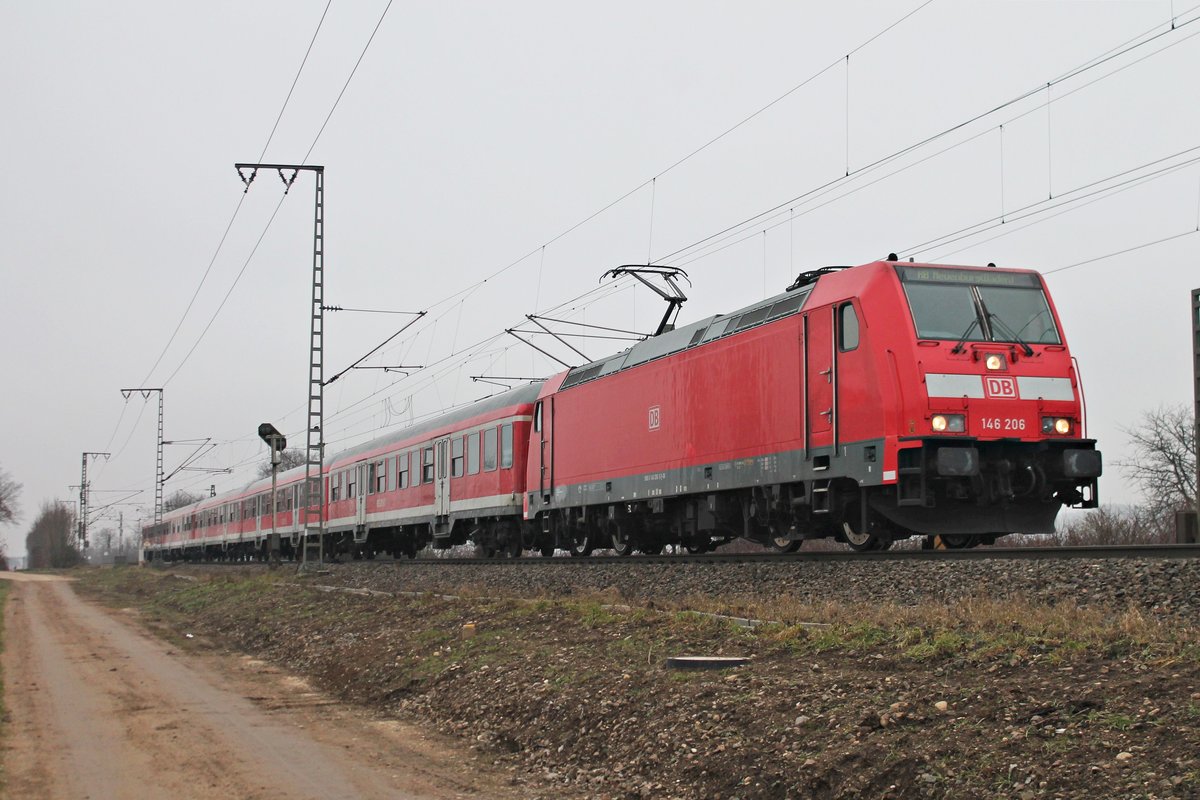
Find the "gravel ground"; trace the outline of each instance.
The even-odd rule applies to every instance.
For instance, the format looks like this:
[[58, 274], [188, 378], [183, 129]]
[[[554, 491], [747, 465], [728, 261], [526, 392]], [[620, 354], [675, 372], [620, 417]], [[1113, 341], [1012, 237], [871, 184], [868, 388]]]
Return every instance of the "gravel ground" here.
[[764, 599], [784, 596], [801, 603], [854, 602], [890, 602], [902, 605], [941, 604], [976, 596], [1020, 598], [1034, 604], [1070, 603], [1124, 610], [1131, 608], [1166, 619], [1194, 622], [1200, 618], [1200, 560], [1139, 559], [1073, 560], [992, 559], [981, 561], [888, 561], [792, 562], [735, 564], [701, 563], [640, 563], [636, 558], [620, 563], [583, 563], [530, 559], [519, 565], [431, 565], [404, 561], [329, 565], [320, 582], [389, 592], [406, 591], [530, 597], [599, 594], [616, 595], [631, 602], [664, 601], [683, 603], [702, 597]]
[[[1176, 618], [1195, 611], [1196, 568], [1192, 562], [1050, 561], [773, 563], [745, 565], [551, 562], [530, 560], [526, 565], [465, 566], [377, 563], [334, 566], [322, 574], [297, 579], [291, 570], [188, 568], [173, 570], [89, 570], [77, 584], [121, 609], [135, 604], [158, 629], [194, 633], [194, 641], [250, 654], [304, 679], [336, 699], [461, 738], [532, 800], [772, 800], [811, 798], [1019, 798], [1183, 800], [1200, 797], [1200, 642], [1193, 621]], [[831, 623], [741, 627], [703, 615], [669, 612], [670, 600], [695, 608], [757, 609], [785, 617], [832, 613]], [[740, 655], [750, 662], [733, 670], [676, 671], [665, 666], [668, 655]], [[314, 590], [337, 583], [378, 591], [420, 593], [392, 596]], [[566, 598], [531, 601], [485, 598], [555, 593]], [[1133, 602], [1141, 614], [1108, 614]], [[626, 609], [608, 599], [619, 593], [630, 599]], [[426, 591], [464, 595], [459, 600], [430, 595]], [[1078, 610], [1072, 600], [1104, 610]]]

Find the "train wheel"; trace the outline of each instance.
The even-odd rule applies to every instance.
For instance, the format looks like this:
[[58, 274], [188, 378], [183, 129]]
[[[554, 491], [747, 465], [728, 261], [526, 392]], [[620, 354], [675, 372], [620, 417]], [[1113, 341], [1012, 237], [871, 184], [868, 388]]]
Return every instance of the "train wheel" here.
[[652, 556], [659, 555], [663, 552], [663, 545], [660, 543], [653, 543], [639, 548], [642, 553]]
[[796, 551], [802, 546], [803, 540], [794, 540], [786, 536], [775, 536], [770, 538], [768, 544], [771, 550], [778, 553], [791, 553]]
[[589, 532], [585, 529], [578, 529], [572, 533], [570, 552], [573, 557], [583, 557], [590, 556], [593, 550], [593, 539]]
[[553, 557], [556, 551], [555, 545], [544, 545], [539, 548], [540, 555], [545, 558], [549, 558]]
[[523, 549], [519, 533], [510, 532], [506, 544], [505, 549], [506, 555], [510, 558], [517, 558], [521, 557]]
[[626, 530], [618, 524], [614, 522], [609, 525], [611, 548], [618, 556], [625, 557], [631, 555], [633, 551], [631, 539]]
[[858, 552], [884, 551], [891, 547], [893, 540], [889, 537], [881, 537], [871, 533], [860, 533], [855, 531], [848, 522], [844, 522], [843, 529], [846, 541], [850, 548]]

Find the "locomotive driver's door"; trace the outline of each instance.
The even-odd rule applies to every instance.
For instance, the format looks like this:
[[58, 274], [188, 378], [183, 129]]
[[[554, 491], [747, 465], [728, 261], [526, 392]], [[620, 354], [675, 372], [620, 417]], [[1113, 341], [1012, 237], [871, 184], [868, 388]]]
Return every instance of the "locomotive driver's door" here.
[[435, 514], [439, 516], [447, 516], [450, 512], [450, 482], [449, 478], [450, 444], [450, 439], [446, 438], [435, 442], [434, 452], [435, 458], [434, 475]]
[[805, 379], [805, 398], [808, 438], [805, 444], [807, 450], [832, 446], [836, 413], [836, 364], [834, 356], [833, 307], [817, 309], [805, 315], [806, 336], [804, 341], [806, 370]]
[[549, 503], [553, 492], [554, 472], [553, 441], [553, 395], [538, 402], [535, 408], [535, 427], [539, 434], [540, 491], [543, 503]]

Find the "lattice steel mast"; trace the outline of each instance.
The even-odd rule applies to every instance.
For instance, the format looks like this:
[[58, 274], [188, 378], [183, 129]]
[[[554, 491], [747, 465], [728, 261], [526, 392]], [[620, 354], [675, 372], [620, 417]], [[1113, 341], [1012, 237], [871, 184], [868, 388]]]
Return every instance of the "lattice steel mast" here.
[[88, 502], [90, 488], [87, 476], [87, 470], [89, 457], [98, 457], [102, 456], [107, 459], [111, 454], [106, 452], [96, 452], [84, 451], [82, 455], [80, 492], [79, 503], [78, 538], [81, 553], [87, 546], [87, 524]]
[[164, 441], [164, 413], [163, 388], [132, 388], [121, 390], [122, 395], [127, 399], [135, 392], [140, 393], [145, 400], [153, 393], [158, 393], [158, 413], [156, 463], [155, 498], [155, 526], [160, 525], [162, 521], [163, 507], [163, 494], [165, 481], [164, 474], [164, 457], [163, 453]]
[[306, 456], [305, 491], [301, 499], [300, 516], [303, 529], [301, 546], [303, 561], [307, 562], [310, 548], [315, 549], [318, 562], [323, 561], [323, 497], [322, 476], [324, 447], [323, 434], [323, 330], [324, 314], [323, 241], [324, 237], [323, 166], [239, 163], [234, 166], [248, 191], [259, 169], [272, 169], [277, 171], [285, 187], [285, 194], [289, 191], [300, 171], [312, 171], [315, 177], [314, 241], [310, 341], [310, 362], [308, 380], [308, 421], [306, 435]]

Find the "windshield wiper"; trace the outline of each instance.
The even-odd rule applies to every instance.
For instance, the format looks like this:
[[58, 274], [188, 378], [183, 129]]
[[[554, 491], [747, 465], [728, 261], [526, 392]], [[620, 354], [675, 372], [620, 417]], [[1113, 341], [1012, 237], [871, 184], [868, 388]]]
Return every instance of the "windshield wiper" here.
[[994, 313], [988, 311], [987, 316], [988, 320], [1002, 328], [1002, 332], [1005, 332], [1013, 341], [1021, 346], [1026, 356], [1031, 358], [1034, 354], [1033, 349], [1006, 323]]
[[960, 337], [954, 348], [951, 349], [950, 354], [957, 354], [961, 352], [965, 349], [964, 345], [970, 335], [979, 324], [980, 321], [977, 315]]

